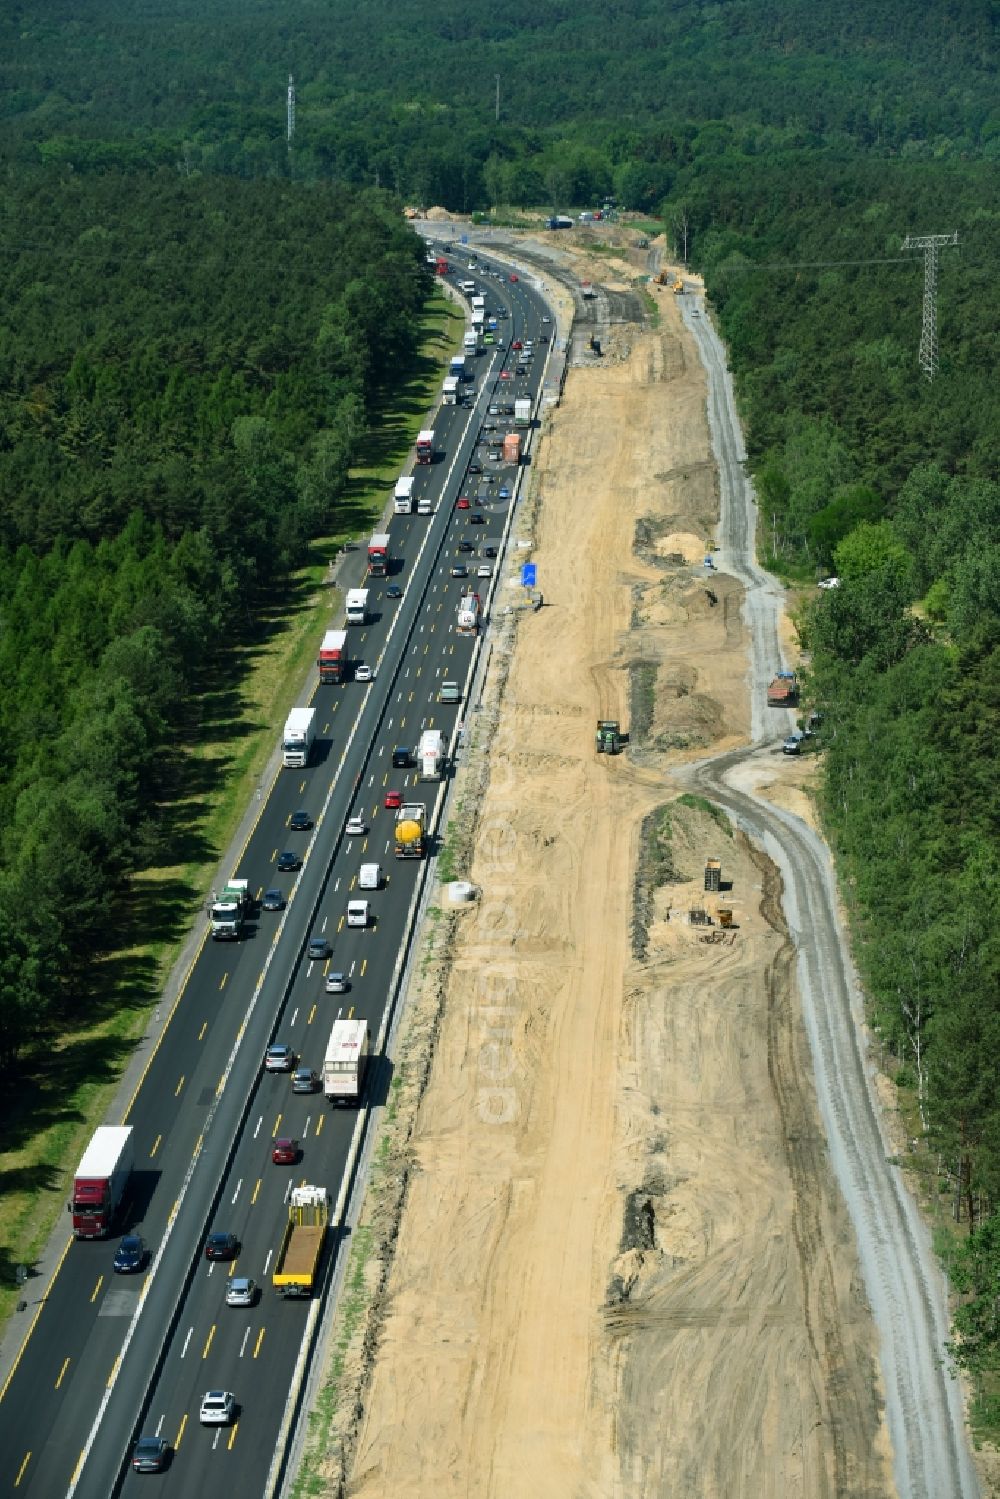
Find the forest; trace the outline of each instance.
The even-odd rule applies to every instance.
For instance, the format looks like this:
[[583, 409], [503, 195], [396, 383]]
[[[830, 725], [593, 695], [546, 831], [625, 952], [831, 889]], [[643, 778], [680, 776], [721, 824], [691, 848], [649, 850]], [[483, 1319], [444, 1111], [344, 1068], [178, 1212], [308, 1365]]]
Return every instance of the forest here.
[[[0, 13], [0, 126], [14, 155], [73, 164], [77, 170], [145, 170], [162, 164], [249, 177], [289, 176], [387, 188], [408, 201], [468, 212], [492, 203], [578, 207], [613, 191], [625, 208], [655, 209], [686, 164], [730, 151], [755, 161], [776, 151], [837, 149], [920, 160], [996, 158], [1000, 147], [996, 78], [996, 13], [989, 0], [964, 0], [960, 6], [840, 0], [817, 6], [804, 0], [622, 0], [610, 7], [599, 0], [509, 0], [502, 10], [484, 0], [347, 5], [343, 0], [300, 0], [293, 8], [265, 0], [166, 0], [15, 0]], [[297, 80], [295, 151], [285, 149], [285, 89], [289, 73]]]
[[[980, 1374], [1000, 1369], [995, 1297], [1000, 1265], [1000, 1085], [995, 1061], [1000, 1032], [1000, 938], [988, 914], [1000, 898], [1000, 813], [995, 768], [1000, 750], [1000, 485], [997, 468], [1000, 410], [995, 381], [1000, 305], [995, 273], [1000, 197], [993, 172], [976, 162], [885, 162], [795, 152], [749, 170], [723, 157], [680, 179], [661, 212], [675, 242], [683, 225], [705, 277], [730, 351], [759, 501], [758, 542], [770, 566], [797, 585], [835, 574], [841, 586], [807, 594], [799, 615], [810, 707], [822, 714], [822, 814], [835, 856], [874, 1029], [913, 1108], [913, 1131], [927, 1143], [963, 1238], [948, 1245], [948, 1270], [964, 1297], [957, 1307], [955, 1357]], [[902, 253], [904, 233], [957, 230], [959, 244], [941, 251], [937, 287], [939, 365], [933, 381], [917, 365], [923, 302], [923, 256]], [[996, 1425], [1000, 1407], [981, 1394], [979, 1418]]]
[[[987, 0], [948, 6], [865, 0], [634, 0], [420, 6], [228, 0], [14, 0], [0, 11], [0, 136], [6, 169], [0, 228], [0, 1077], [23, 1053], [90, 1015], [108, 983], [101, 963], [142, 929], [141, 871], [175, 852], [191, 787], [185, 751], [203, 732], [219, 679], [236, 670], [261, 602], [329, 523], [360, 435], [375, 422], [429, 289], [418, 242], [401, 223], [402, 202], [474, 211], [585, 208], [612, 194], [622, 211], [642, 211], [701, 272], [730, 351], [758, 499], [764, 560], [802, 590], [809, 701], [822, 716], [822, 804], [874, 1023], [962, 1230], [948, 1267], [959, 1290], [956, 1355], [980, 1373], [1000, 1368], [1000, 1150], [998, 863], [997, 737], [1000, 720], [1000, 517], [996, 243], [1000, 226], [996, 8]], [[924, 263], [901, 248], [907, 234], [958, 232], [958, 244], [940, 254], [938, 377], [930, 383], [917, 365]], [[286, 140], [285, 88], [295, 75], [295, 139]], [[810, 584], [832, 571], [841, 585], [819, 596]]]
[[175, 804], [191, 790], [184, 749], [204, 731], [205, 691], [235, 667], [234, 648], [249, 637], [257, 604], [301, 558], [309, 538], [329, 530], [358, 436], [373, 417], [376, 387], [408, 352], [428, 280], [421, 247], [385, 195], [288, 184], [183, 178], [168, 171], [124, 180], [114, 171], [82, 179], [43, 169], [8, 182], [0, 224], [0, 741], [0, 1074], [9, 1073], [25, 1050], [86, 1019], [106, 982], [100, 960], [141, 931], [143, 914], [130, 893], [132, 875], [171, 856], [183, 829]]

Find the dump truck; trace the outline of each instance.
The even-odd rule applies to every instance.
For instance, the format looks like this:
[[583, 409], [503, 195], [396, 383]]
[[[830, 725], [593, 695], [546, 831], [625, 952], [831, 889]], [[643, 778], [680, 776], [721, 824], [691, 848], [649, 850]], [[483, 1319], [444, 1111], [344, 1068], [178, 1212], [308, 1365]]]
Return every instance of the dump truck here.
[[435, 434], [434, 429], [423, 429], [418, 434], [416, 442], [416, 462], [422, 466], [433, 463]]
[[212, 940], [238, 940], [242, 933], [251, 905], [251, 898], [248, 879], [234, 878], [229, 880], [221, 892], [213, 900], [209, 911]]
[[337, 684], [344, 679], [347, 651], [347, 632], [343, 630], [327, 630], [324, 635], [317, 660], [319, 671], [319, 680], [321, 684]]
[[370, 1043], [370, 1034], [365, 1020], [338, 1018], [333, 1024], [323, 1064], [323, 1092], [333, 1105], [360, 1103]]
[[367, 550], [368, 570], [370, 577], [384, 577], [388, 575], [391, 560], [390, 553], [390, 537], [388, 533], [376, 533], [371, 536]]
[[132, 1174], [134, 1159], [133, 1129], [129, 1127], [112, 1127], [102, 1126], [95, 1131], [75, 1172], [71, 1199], [66, 1208], [72, 1215], [73, 1234], [78, 1239], [104, 1238], [110, 1233]]
[[443, 774], [444, 754], [444, 736], [440, 729], [425, 729], [421, 735], [417, 750], [418, 775], [420, 780], [439, 780]]
[[767, 706], [783, 708], [792, 708], [798, 703], [798, 686], [795, 674], [782, 672], [777, 674], [768, 685], [767, 692]]
[[292, 1190], [289, 1205], [289, 1215], [274, 1263], [271, 1283], [280, 1296], [288, 1298], [311, 1297], [315, 1287], [329, 1219], [329, 1194], [323, 1186], [302, 1185]]
[[596, 747], [597, 753], [618, 754], [622, 746], [623, 739], [619, 721], [613, 720], [597, 720]]
[[521, 434], [517, 432], [509, 432], [504, 436], [503, 445], [503, 460], [505, 464], [516, 465], [520, 463], [521, 453]]
[[287, 768], [304, 768], [308, 763], [315, 734], [315, 709], [310, 707], [294, 708], [287, 717], [282, 738], [282, 751], [283, 765]]
[[457, 620], [456, 625], [457, 633], [477, 635], [480, 621], [480, 600], [478, 594], [471, 593], [461, 597], [457, 608]]
[[397, 810], [395, 826], [395, 858], [421, 858], [425, 852], [426, 832], [426, 809], [423, 803], [405, 803]]

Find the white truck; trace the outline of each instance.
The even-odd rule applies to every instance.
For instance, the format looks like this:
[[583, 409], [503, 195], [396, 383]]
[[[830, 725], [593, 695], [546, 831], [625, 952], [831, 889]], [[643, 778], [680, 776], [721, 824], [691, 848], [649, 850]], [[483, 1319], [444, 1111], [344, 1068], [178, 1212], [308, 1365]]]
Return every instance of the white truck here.
[[464, 350], [467, 355], [475, 355], [478, 351], [478, 340], [476, 331], [473, 327], [465, 331], [463, 338], [463, 346]]
[[421, 735], [417, 751], [418, 775], [420, 780], [429, 781], [440, 780], [443, 772], [444, 756], [444, 736], [440, 729], [425, 729]]
[[245, 921], [250, 909], [251, 901], [248, 878], [231, 878], [215, 898], [210, 908], [210, 931], [213, 940], [238, 940], [242, 933]]
[[442, 404], [454, 406], [458, 404], [459, 398], [459, 382], [457, 377], [450, 375], [444, 379], [442, 394]]
[[315, 734], [316, 711], [313, 707], [293, 708], [286, 721], [282, 738], [282, 749], [283, 765], [287, 768], [300, 768], [308, 765]]
[[449, 365], [449, 375], [454, 377], [461, 382], [465, 379], [467, 373], [465, 357], [464, 354], [457, 354], [451, 357]]
[[530, 398], [516, 398], [514, 404], [514, 427], [530, 427], [532, 420], [532, 404]]
[[346, 621], [348, 625], [365, 624], [368, 620], [368, 606], [369, 590], [365, 588], [354, 588], [347, 591], [345, 608], [346, 612]]
[[356, 1104], [360, 1102], [370, 1044], [370, 1034], [365, 1020], [337, 1018], [333, 1025], [323, 1064], [323, 1088], [325, 1097], [333, 1104]]
[[461, 597], [457, 609], [457, 633], [477, 635], [480, 619], [480, 600], [477, 593], [471, 593]]
[[474, 313], [478, 311], [485, 317], [485, 298], [481, 295], [474, 295], [471, 299], [471, 307]]
[[413, 476], [407, 476], [397, 480], [394, 491], [394, 514], [411, 514], [414, 506], [414, 490], [415, 480]]

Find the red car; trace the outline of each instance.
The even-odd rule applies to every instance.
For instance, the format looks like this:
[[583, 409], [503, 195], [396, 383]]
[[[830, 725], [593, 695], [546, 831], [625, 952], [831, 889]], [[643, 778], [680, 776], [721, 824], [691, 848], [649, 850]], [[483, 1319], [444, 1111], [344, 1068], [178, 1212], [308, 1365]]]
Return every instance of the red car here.
[[509, 278], [511, 283], [518, 283], [519, 279], [518, 275], [512, 272]]
[[398, 790], [391, 790], [386, 793], [384, 806], [388, 809], [399, 809], [402, 805], [402, 792]]
[[512, 374], [510, 370], [504, 370], [500, 372], [500, 380], [508, 380], [512, 378]]
[[299, 1148], [297, 1139], [283, 1137], [275, 1140], [272, 1150], [272, 1162], [277, 1165], [294, 1165], [299, 1157]]
[[523, 347], [522, 341], [518, 339], [513, 341], [512, 346], [513, 350], [518, 351], [522, 349]]
[[468, 510], [470, 507], [470, 502], [467, 496], [463, 496], [458, 499], [456, 508], [460, 510]]

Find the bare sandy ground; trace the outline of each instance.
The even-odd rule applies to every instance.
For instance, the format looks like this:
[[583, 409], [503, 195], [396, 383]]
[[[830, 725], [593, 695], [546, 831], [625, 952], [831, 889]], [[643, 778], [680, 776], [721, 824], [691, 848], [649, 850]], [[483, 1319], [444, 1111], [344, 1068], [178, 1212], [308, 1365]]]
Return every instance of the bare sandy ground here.
[[[667, 293], [659, 332], [633, 336], [627, 361], [573, 372], [532, 470], [541, 500], [533, 550], [547, 607], [521, 619], [488, 765], [470, 874], [483, 898], [458, 920], [431, 1071], [407, 1151], [408, 1183], [369, 1380], [356, 1416], [349, 1494], [425, 1498], [506, 1496], [884, 1496], [894, 1491], [880, 1406], [874, 1330], [861, 1291], [849, 1223], [827, 1165], [774, 870], [699, 804], [671, 802], [670, 762], [740, 742], [749, 723], [739, 593], [726, 579], [705, 579], [700, 564], [716, 512], [702, 373]], [[596, 757], [593, 731], [599, 715], [631, 721], [636, 742], [627, 757]], [[691, 924], [689, 912], [723, 899], [734, 908], [735, 931]], [[723, 895], [703, 895], [705, 856], [723, 859]], [[774, 796], [800, 811], [806, 799], [776, 765]]]

